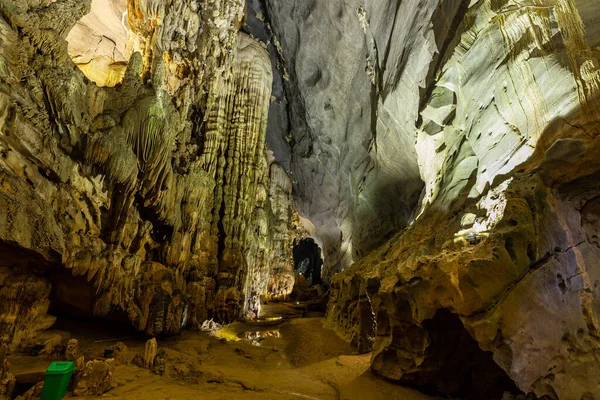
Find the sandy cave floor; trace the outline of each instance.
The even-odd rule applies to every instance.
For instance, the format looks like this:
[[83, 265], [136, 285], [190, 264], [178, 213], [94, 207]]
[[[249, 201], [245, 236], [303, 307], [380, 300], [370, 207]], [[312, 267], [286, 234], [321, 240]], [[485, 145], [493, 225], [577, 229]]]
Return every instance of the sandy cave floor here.
[[[101, 398], [167, 400], [172, 399], [349, 399], [374, 400], [381, 399], [424, 400], [433, 398], [413, 390], [376, 378], [369, 370], [370, 354], [358, 355], [332, 331], [324, 328], [322, 313], [304, 313], [305, 318], [289, 318], [300, 316], [299, 306], [285, 304], [274, 304], [267, 307], [264, 314], [271, 317], [283, 316], [282, 322], [265, 322], [261, 324], [235, 323], [227, 327], [227, 337], [236, 336], [243, 339], [236, 342], [215, 338], [203, 332], [183, 331], [179, 336], [158, 340], [159, 349], [166, 350], [166, 373], [162, 376], [129, 363], [136, 353], [144, 354], [145, 338], [124, 329], [119, 331], [105, 323], [83, 324], [76, 321], [59, 322], [52, 333], [79, 339], [79, 353], [87, 359], [102, 358], [104, 349], [115, 345], [120, 340], [128, 349], [115, 357], [116, 366], [114, 373], [116, 387], [104, 394]], [[41, 355], [37, 357], [16, 353], [9, 357], [14, 374], [23, 381], [37, 382], [43, 378], [43, 373], [51, 361], [60, 360]], [[82, 399], [98, 399], [96, 397], [80, 397]]]

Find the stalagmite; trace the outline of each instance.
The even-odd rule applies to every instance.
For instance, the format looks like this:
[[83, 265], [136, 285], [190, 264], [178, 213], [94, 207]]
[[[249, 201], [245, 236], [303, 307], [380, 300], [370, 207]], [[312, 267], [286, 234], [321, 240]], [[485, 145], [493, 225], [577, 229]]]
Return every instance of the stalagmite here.
[[[266, 198], [261, 199], [257, 192], [263, 191], [268, 175], [264, 178], [260, 187], [260, 175], [268, 174], [268, 168], [264, 161], [264, 144], [268, 109], [271, 96], [271, 66], [266, 52], [261, 46], [246, 35], [240, 34], [238, 38], [238, 50], [234, 59], [232, 76], [221, 81], [220, 88], [214, 107], [208, 114], [205, 145], [203, 153], [203, 164], [218, 184], [215, 191], [213, 222], [211, 229], [214, 235], [219, 237], [219, 269], [216, 281], [218, 286], [215, 302], [217, 316], [221, 321], [230, 322], [239, 317], [244, 303], [241, 293], [248, 273], [256, 270], [263, 261], [256, 259], [247, 260], [243, 255], [248, 245], [246, 234], [257, 202], [265, 204]], [[261, 221], [255, 221], [260, 228]], [[255, 262], [251, 267], [247, 262]], [[262, 232], [262, 237], [266, 236], [266, 232]]]
[[154, 337], [146, 342], [145, 350], [143, 356], [142, 355], [143, 363], [144, 367], [151, 370], [154, 366], [156, 355], [157, 357], [158, 347], [157, 342]]
[[73, 361], [77, 359], [78, 347], [78, 340], [76, 339], [70, 339], [67, 344], [66, 346], [65, 353], [65, 358], [68, 360]]

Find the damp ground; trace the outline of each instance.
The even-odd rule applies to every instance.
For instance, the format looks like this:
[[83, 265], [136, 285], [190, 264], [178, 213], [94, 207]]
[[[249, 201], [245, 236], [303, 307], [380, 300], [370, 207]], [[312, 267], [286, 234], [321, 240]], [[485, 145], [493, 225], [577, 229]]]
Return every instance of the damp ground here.
[[[318, 399], [323, 400], [336, 399], [377, 400], [382, 399], [425, 400], [433, 398], [418, 392], [375, 377], [370, 371], [370, 354], [359, 355], [332, 331], [325, 328], [322, 313], [308, 310], [303, 304], [275, 303], [265, 307], [262, 320], [253, 322], [232, 324], [226, 327], [224, 335], [228, 340], [211, 336], [206, 333], [186, 330], [177, 336], [158, 340], [158, 347], [166, 352], [166, 370], [162, 376], [130, 363], [135, 354], [144, 354], [145, 338], [123, 327], [117, 327], [104, 323], [89, 323], [67, 319], [59, 320], [55, 329], [46, 334], [72, 337], [79, 341], [79, 354], [84, 355], [86, 360], [103, 359], [105, 349], [111, 348], [121, 341], [127, 348], [115, 356], [114, 388], [100, 397], [107, 398], [140, 400], [211, 399]], [[43, 373], [51, 361], [60, 360], [60, 357], [14, 353], [9, 358], [13, 371], [23, 388], [43, 379]], [[98, 399], [94, 397], [79, 397], [81, 399]]]

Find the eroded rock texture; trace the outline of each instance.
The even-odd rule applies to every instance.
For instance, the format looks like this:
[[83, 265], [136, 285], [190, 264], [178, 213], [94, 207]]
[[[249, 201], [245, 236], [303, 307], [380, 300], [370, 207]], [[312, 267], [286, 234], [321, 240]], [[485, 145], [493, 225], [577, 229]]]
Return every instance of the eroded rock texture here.
[[267, 299], [285, 299], [292, 291], [294, 280], [294, 275], [291, 249], [292, 241], [290, 225], [292, 212], [291, 195], [291, 181], [283, 168], [273, 162], [268, 170], [269, 175], [260, 178], [256, 194], [256, 206], [253, 212], [247, 239], [249, 251], [245, 254], [248, 267], [245, 292], [246, 296], [246, 308], [245, 312], [248, 317], [258, 317], [260, 310], [261, 296]]
[[153, 335], [175, 333], [185, 325], [197, 326], [210, 317], [224, 322], [260, 314], [260, 298], [285, 298], [293, 288], [292, 241], [311, 236], [323, 251], [325, 280], [345, 269], [331, 280], [328, 320], [363, 352], [373, 351], [372, 369], [380, 376], [465, 398], [499, 398], [504, 390], [530, 392], [540, 397], [587, 400], [598, 397], [599, 300], [600, 158], [598, 140], [600, 73], [599, 6], [588, 0], [357, 1], [223, 0], [2, 0], [0, 10], [0, 334], [13, 348], [54, 323], [48, 312], [53, 297], [95, 317], [129, 319], [137, 329]]
[[127, 0], [96, 0], [91, 3], [90, 12], [81, 18], [70, 31], [67, 37], [69, 55], [80, 69], [84, 72], [89, 79], [101, 86], [113, 86], [121, 81], [125, 72], [127, 64], [133, 50], [133, 44], [128, 42], [129, 30], [126, 17], [127, 11]]
[[[266, 287], [255, 284], [253, 270], [262, 269], [266, 280], [289, 269], [290, 180], [265, 154], [265, 136], [272, 81], [270, 58], [261, 46], [245, 34], [237, 33], [245, 12], [242, 1], [180, 2], [128, 1], [126, 21], [134, 50], [122, 77], [101, 87], [87, 79], [71, 60], [65, 38], [84, 14], [103, 4], [87, 1], [27, 2], [6, 0], [0, 3], [0, 177], [0, 241], [3, 245], [0, 272], [0, 335], [14, 347], [53, 323], [47, 314], [52, 284], [62, 267], [85, 279], [74, 295], [61, 296], [94, 317], [126, 316], [137, 329], [152, 335], [173, 334], [187, 324], [196, 326], [209, 317], [230, 321], [256, 310], [244, 293], [267, 294]], [[265, 258], [252, 251], [248, 238], [254, 229]], [[91, 78], [90, 71], [108, 77], [104, 64], [81, 69]], [[261, 211], [269, 210], [269, 229], [262, 228]], [[90, 18], [79, 21], [78, 29], [94, 22]], [[102, 62], [96, 53], [89, 55], [93, 61]]]
[[[266, 0], [268, 13], [275, 36], [274, 40], [282, 55], [284, 74], [287, 78], [286, 91], [290, 112], [289, 130], [292, 148], [292, 168], [299, 212], [315, 224], [315, 239], [324, 251], [324, 272], [327, 276], [359, 259], [406, 225], [411, 219], [423, 185], [414, 148], [414, 128], [408, 129], [418, 117], [419, 85], [423, 86], [433, 51], [430, 44], [432, 32], [423, 35], [436, 7], [422, 2], [380, 1], [359, 2], [354, 0], [346, 2]], [[448, 12], [443, 16], [452, 20], [454, 13]]]
[[77, 369], [74, 374], [73, 379], [73, 389], [75, 396], [98, 396], [117, 386], [113, 377], [114, 369], [114, 360], [110, 359], [105, 361], [101, 360], [92, 360], [85, 363], [82, 356], [77, 362]]
[[10, 364], [6, 358], [8, 347], [6, 344], [1, 344], [0, 347], [0, 399], [10, 399], [14, 390], [16, 384], [16, 380], [14, 376], [10, 371]]
[[[387, 95], [378, 104], [398, 121], [397, 136], [406, 132], [414, 145], [419, 174], [425, 185], [414, 223], [333, 279], [328, 314], [329, 323], [359, 344], [370, 341], [373, 350], [372, 369], [381, 376], [456, 395], [479, 398], [468, 379], [457, 378], [457, 368], [450, 353], [455, 346], [465, 346], [464, 355], [470, 354], [465, 341], [445, 345], [449, 352], [439, 351], [440, 311], [455, 316], [482, 351], [492, 351], [494, 361], [522, 391], [555, 399], [592, 399], [598, 397], [597, 356], [598, 343], [599, 291], [597, 206], [599, 165], [598, 124], [598, 95], [600, 72], [598, 42], [589, 35], [597, 26], [589, 24], [600, 14], [600, 9], [584, 1], [555, 0], [514, 2], [481, 0], [468, 2], [400, 2], [385, 14], [365, 6], [358, 11], [368, 41], [374, 41], [378, 54], [388, 54], [393, 67], [371, 62], [375, 90]], [[392, 25], [391, 39], [403, 43], [401, 48], [378, 46], [377, 33], [387, 18], [403, 18], [414, 14], [413, 23]], [[411, 102], [391, 103], [407, 95]], [[502, 395], [502, 387], [486, 399]], [[369, 302], [376, 321], [369, 317]]]

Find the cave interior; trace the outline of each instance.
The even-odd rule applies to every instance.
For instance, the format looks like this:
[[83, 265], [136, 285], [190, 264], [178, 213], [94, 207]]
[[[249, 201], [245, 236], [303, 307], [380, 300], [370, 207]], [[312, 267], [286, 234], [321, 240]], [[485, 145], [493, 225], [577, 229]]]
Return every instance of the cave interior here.
[[48, 368], [54, 362], [73, 362], [66, 397], [146, 399], [208, 399], [431, 400], [600, 400], [600, 69], [600, 6], [596, 0], [473, 0], [467, 1], [325, 0], [0, 0], [0, 400], [51, 399]]
[[323, 263], [321, 254], [321, 250], [317, 243], [311, 238], [304, 238], [294, 245], [292, 252], [294, 260], [294, 268], [295, 274], [304, 276], [308, 281], [309, 286], [314, 286], [322, 283], [321, 270]]

